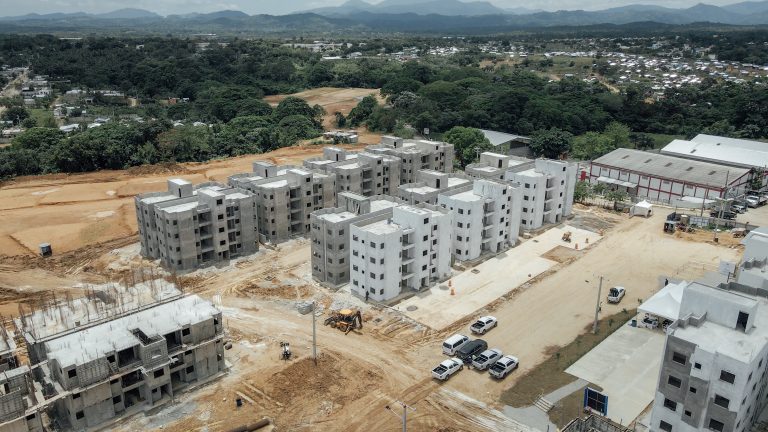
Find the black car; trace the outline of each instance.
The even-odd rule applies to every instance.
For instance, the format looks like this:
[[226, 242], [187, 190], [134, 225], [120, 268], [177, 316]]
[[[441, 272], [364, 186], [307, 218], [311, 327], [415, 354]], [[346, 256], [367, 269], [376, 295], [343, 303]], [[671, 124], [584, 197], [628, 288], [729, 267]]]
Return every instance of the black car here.
[[471, 363], [474, 357], [479, 354], [486, 350], [488, 347], [487, 343], [481, 339], [476, 339], [467, 343], [463, 346], [456, 352], [456, 356], [460, 359], [466, 364]]
[[719, 211], [711, 211], [709, 216], [716, 218], [720, 218], [729, 220], [733, 220], [736, 219], [737, 215], [735, 212], [731, 211]]

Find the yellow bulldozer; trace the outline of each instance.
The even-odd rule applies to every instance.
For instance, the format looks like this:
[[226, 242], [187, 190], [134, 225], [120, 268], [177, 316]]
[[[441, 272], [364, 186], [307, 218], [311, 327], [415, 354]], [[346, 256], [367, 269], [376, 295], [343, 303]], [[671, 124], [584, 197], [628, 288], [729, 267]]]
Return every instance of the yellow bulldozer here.
[[354, 329], [363, 329], [361, 310], [343, 309], [338, 311], [333, 311], [329, 317], [325, 320], [324, 324], [342, 330], [347, 334]]

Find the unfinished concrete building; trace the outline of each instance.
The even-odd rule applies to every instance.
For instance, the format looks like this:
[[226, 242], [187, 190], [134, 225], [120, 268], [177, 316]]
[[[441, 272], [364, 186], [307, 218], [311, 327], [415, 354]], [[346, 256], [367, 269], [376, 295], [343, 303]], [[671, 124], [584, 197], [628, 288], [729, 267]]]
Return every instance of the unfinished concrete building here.
[[401, 162], [399, 158], [382, 154], [375, 154], [367, 152], [352, 153], [338, 147], [325, 147], [321, 158], [312, 158], [304, 161], [304, 167], [330, 174], [336, 174], [336, 192], [350, 192], [365, 196], [392, 195], [400, 183], [400, 168]]
[[454, 155], [454, 146], [448, 143], [435, 141], [421, 140], [406, 140], [397, 137], [383, 136], [379, 145], [369, 146], [366, 151], [377, 154], [384, 154], [397, 157], [401, 160], [400, 170], [400, 184], [417, 182], [417, 171], [426, 169], [449, 173], [453, 171]]
[[395, 198], [387, 196], [366, 197], [348, 192], [343, 192], [338, 194], [339, 207], [317, 210], [311, 214], [311, 253], [312, 275], [315, 280], [327, 286], [336, 287], [349, 283], [350, 253], [350, 224], [383, 216], [392, 217], [392, 208], [403, 202]]
[[350, 276], [352, 293], [362, 297], [367, 296], [376, 301], [389, 301], [405, 293], [414, 293], [450, 276], [451, 272], [452, 212], [426, 203], [418, 206], [403, 205], [393, 208], [391, 217], [381, 216], [350, 224], [351, 238]]
[[318, 173], [302, 168], [290, 166], [278, 167], [268, 162], [253, 162], [253, 174], [239, 174], [229, 177], [229, 184], [234, 187], [245, 189], [253, 193], [255, 197], [260, 242], [277, 244], [305, 234], [310, 231], [310, 215], [313, 211], [334, 206], [335, 200], [335, 175]]
[[480, 154], [479, 161], [475, 163], [468, 164], [465, 168], [465, 173], [471, 177], [495, 180], [505, 180], [506, 171], [512, 167], [531, 162], [530, 159], [517, 158], [507, 155], [491, 152], [485, 152]]
[[221, 312], [211, 303], [195, 295], [185, 296], [171, 284], [159, 279], [141, 282], [130, 287], [112, 286], [89, 292], [85, 298], [57, 302], [16, 319], [16, 326], [23, 331], [36, 379], [40, 381], [53, 402], [51, 415], [59, 428], [79, 430], [102, 425], [106, 422], [143, 410], [150, 409], [171, 400], [175, 393], [192, 384], [212, 379], [225, 369]]
[[423, 203], [433, 204], [438, 204], [438, 195], [445, 192], [457, 190], [471, 190], [472, 186], [472, 180], [466, 176], [454, 173], [450, 174], [432, 170], [420, 170], [416, 175], [417, 182], [400, 185], [398, 191], [398, 197], [407, 203], [412, 205]]
[[139, 235], [141, 243], [141, 254], [147, 258], [159, 259], [166, 268], [175, 271], [188, 271], [256, 252], [258, 248], [257, 226], [258, 222], [254, 197], [244, 189], [232, 188], [216, 183], [206, 183], [194, 186], [190, 182], [180, 179], [170, 179], [168, 183], [168, 192], [142, 194], [135, 197], [135, 202]]
[[521, 187], [514, 187], [506, 183], [486, 180], [476, 180], [470, 189], [460, 189], [441, 193], [438, 197], [438, 205], [453, 212], [453, 242], [452, 251], [457, 261], [475, 260], [485, 254], [502, 252], [517, 243], [520, 227], [522, 192]]
[[41, 386], [35, 386], [30, 367], [26, 365], [21, 365], [17, 353], [18, 349], [12, 334], [7, 331], [4, 324], [0, 329], [0, 432], [42, 432], [44, 429], [40, 402], [44, 400]]

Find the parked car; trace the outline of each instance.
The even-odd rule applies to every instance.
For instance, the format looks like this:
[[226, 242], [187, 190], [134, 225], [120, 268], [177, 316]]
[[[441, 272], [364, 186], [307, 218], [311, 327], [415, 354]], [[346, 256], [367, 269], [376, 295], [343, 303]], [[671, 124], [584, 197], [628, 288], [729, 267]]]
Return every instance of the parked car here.
[[460, 358], [466, 365], [472, 362], [475, 356], [481, 353], [487, 349], [487, 344], [484, 340], [480, 339], [476, 339], [469, 342], [464, 345], [456, 352], [456, 357]]
[[498, 323], [496, 318], [492, 316], [482, 316], [475, 322], [470, 327], [471, 332], [477, 334], [483, 334], [497, 325]]
[[489, 369], [489, 374], [495, 378], [502, 379], [517, 368], [519, 363], [517, 358], [509, 355], [505, 355], [495, 362]]
[[608, 303], [618, 303], [622, 300], [626, 293], [625, 288], [620, 286], [616, 286], [611, 288], [610, 289], [607, 298]]
[[489, 349], [484, 351], [480, 354], [476, 356], [472, 362], [472, 367], [473, 367], [479, 370], [484, 370], [493, 365], [496, 361], [502, 357], [502, 351], [498, 349]]
[[710, 212], [710, 216], [714, 218], [720, 218], [729, 220], [733, 220], [737, 218], [737, 213], [730, 211], [725, 210], [723, 211], [718, 210], [714, 210]]
[[747, 208], [745, 204], [739, 203], [735, 203], [731, 205], [731, 211], [742, 214], [746, 212]]
[[460, 359], [456, 358], [452, 358], [443, 361], [436, 367], [432, 370], [432, 374], [433, 378], [444, 381], [457, 372], [463, 369], [464, 364]]
[[749, 207], [755, 208], [759, 206], [760, 204], [760, 197], [759, 197], [755, 195], [748, 195], [745, 199], [746, 202]]
[[458, 350], [463, 346], [470, 341], [469, 337], [459, 334], [455, 334], [444, 341], [443, 346], [443, 353], [447, 355], [451, 356], [455, 355]]

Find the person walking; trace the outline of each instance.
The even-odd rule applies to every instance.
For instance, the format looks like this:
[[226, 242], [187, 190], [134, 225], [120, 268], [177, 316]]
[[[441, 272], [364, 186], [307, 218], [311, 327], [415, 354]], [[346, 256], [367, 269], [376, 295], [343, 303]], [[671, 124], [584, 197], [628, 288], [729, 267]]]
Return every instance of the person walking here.
[[365, 302], [367, 303], [369, 299], [369, 293], [370, 292], [366, 291], [365, 296]]

